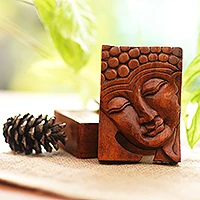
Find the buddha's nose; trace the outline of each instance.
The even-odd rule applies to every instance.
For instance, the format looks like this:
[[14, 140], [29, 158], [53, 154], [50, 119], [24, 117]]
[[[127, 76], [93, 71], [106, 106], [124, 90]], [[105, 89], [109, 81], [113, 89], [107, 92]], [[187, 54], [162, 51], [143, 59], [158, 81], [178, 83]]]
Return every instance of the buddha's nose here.
[[158, 116], [158, 113], [153, 109], [148, 106], [149, 107], [144, 108], [144, 106], [141, 112], [140, 110], [139, 119], [139, 123], [142, 124], [152, 122], [151, 124], [153, 125], [153, 122], [156, 116]]
[[158, 116], [158, 113], [152, 108], [142, 99], [138, 99], [139, 101], [137, 102], [137, 106], [135, 107], [138, 112], [139, 118], [139, 123], [142, 124], [151, 122], [152, 126], [153, 124], [153, 122], [156, 116]]
[[150, 107], [150, 105], [143, 99], [141, 94], [136, 89], [133, 94], [133, 101], [134, 107], [138, 114], [139, 120], [139, 124], [141, 125], [145, 125], [149, 124], [149, 126], [155, 127], [155, 118], [159, 116], [158, 115], [157, 111]]

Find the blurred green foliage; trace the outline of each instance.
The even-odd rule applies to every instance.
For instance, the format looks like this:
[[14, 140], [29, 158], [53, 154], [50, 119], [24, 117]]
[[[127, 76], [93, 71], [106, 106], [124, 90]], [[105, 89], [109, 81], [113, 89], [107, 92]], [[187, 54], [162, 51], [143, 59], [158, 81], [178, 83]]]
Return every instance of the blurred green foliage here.
[[87, 0], [72, 0], [74, 1], [66, 0], [62, 0], [58, 1], [54, 0], [34, 0], [34, 4], [36, 7], [40, 16], [41, 20], [46, 28], [46, 29], [50, 34], [55, 46], [66, 63], [67, 64], [77, 71], [81, 69], [87, 63], [92, 51], [96, 38], [95, 18], [88, 4]]
[[[54, 90], [58, 91], [59, 84], [64, 88], [65, 92], [76, 92], [81, 95], [82, 99], [87, 103], [87, 100], [98, 96], [95, 86], [96, 79], [89, 76], [92, 72], [93, 75], [98, 68], [90, 69], [86, 68], [83, 70], [80, 69], [85, 66], [89, 59], [93, 50], [96, 37], [95, 18], [89, 5], [87, 0], [78, 1], [80, 0], [71, 1], [67, 0], [62, 0], [58, 1], [54, 0], [35, 1], [21, 0], [17, 1], [31, 5], [36, 6], [40, 18], [48, 36], [49, 32], [50, 43], [52, 40], [55, 46], [51, 43], [48, 44], [39, 42], [34, 36], [29, 34], [10, 20], [6, 19], [1, 20], [0, 27], [3, 31], [19, 40], [41, 56], [41, 58], [31, 64], [31, 70], [23, 71], [19, 71], [11, 84], [13, 89], [22, 87], [40, 91], [46, 90], [52, 91], [53, 82], [56, 86]], [[37, 82], [38, 89], [33, 82]], [[24, 78], [20, 73], [22, 73]]]
[[[200, 53], [191, 63], [185, 72], [183, 77], [182, 102], [182, 113], [186, 129], [187, 136], [188, 142], [191, 148], [193, 148], [196, 143], [200, 140], [200, 125], [199, 121], [200, 117], [200, 85], [198, 79], [199, 81], [200, 75]], [[189, 105], [193, 105], [194, 106], [189, 109], [191, 109], [188, 113], [188, 109], [187, 109]]]

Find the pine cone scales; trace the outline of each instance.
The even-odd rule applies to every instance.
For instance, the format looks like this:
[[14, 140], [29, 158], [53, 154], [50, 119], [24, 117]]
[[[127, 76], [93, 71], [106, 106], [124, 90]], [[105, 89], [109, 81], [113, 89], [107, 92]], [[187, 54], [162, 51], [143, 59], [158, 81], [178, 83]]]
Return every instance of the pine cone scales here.
[[41, 146], [45, 147], [44, 148], [47, 152], [51, 152], [52, 150], [52, 145], [57, 151], [59, 147], [58, 142], [59, 141], [61, 141], [64, 145], [65, 143], [65, 137], [66, 137], [65, 133], [60, 130], [65, 127], [65, 123], [55, 124], [55, 117], [53, 117], [49, 119], [47, 119], [47, 115], [45, 116], [40, 115], [36, 118], [28, 113], [22, 117], [20, 116], [22, 115], [15, 116], [13, 119], [12, 117], [7, 119], [7, 121], [4, 125], [3, 130], [3, 134], [5, 138], [5, 142], [8, 143], [10, 147], [13, 151], [27, 154], [31, 154], [35, 149], [36, 154], [41, 153], [42, 151]]

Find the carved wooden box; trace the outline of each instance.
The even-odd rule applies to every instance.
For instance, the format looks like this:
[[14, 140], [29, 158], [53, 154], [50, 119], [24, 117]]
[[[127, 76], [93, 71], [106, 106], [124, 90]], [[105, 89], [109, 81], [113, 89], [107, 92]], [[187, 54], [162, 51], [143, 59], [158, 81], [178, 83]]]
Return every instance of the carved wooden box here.
[[55, 111], [56, 121], [57, 122], [64, 122], [67, 124], [64, 130], [67, 136], [66, 145], [64, 146], [60, 145], [67, 151], [73, 155], [78, 158], [96, 158], [97, 156], [97, 147], [98, 141], [97, 143], [99, 115], [97, 113], [89, 111]]
[[150, 155], [154, 155], [154, 162], [175, 164], [180, 161], [180, 116], [181, 86], [182, 64], [182, 49], [178, 47], [140, 47], [116, 46], [102, 45], [101, 76], [100, 116], [98, 139], [98, 157], [99, 161], [106, 161], [139, 162], [143, 156]]

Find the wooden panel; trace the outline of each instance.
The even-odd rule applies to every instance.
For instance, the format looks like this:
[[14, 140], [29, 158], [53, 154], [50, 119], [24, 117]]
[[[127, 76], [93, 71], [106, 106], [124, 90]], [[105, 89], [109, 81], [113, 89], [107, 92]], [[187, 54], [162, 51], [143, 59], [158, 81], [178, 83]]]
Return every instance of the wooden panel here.
[[73, 155], [78, 158], [96, 158], [97, 156], [97, 147], [98, 125], [99, 117], [97, 113], [88, 111], [55, 111], [56, 121], [57, 122], [64, 122], [68, 125], [62, 130], [64, 130], [66, 134], [68, 139], [65, 146], [60, 145], [67, 151]]
[[180, 105], [182, 65], [182, 49], [178, 47], [124, 47], [104, 45], [102, 47], [101, 76], [100, 118], [99, 130], [98, 155], [99, 161], [115, 161], [139, 162], [144, 155], [154, 155], [154, 162], [175, 164], [180, 161]]

